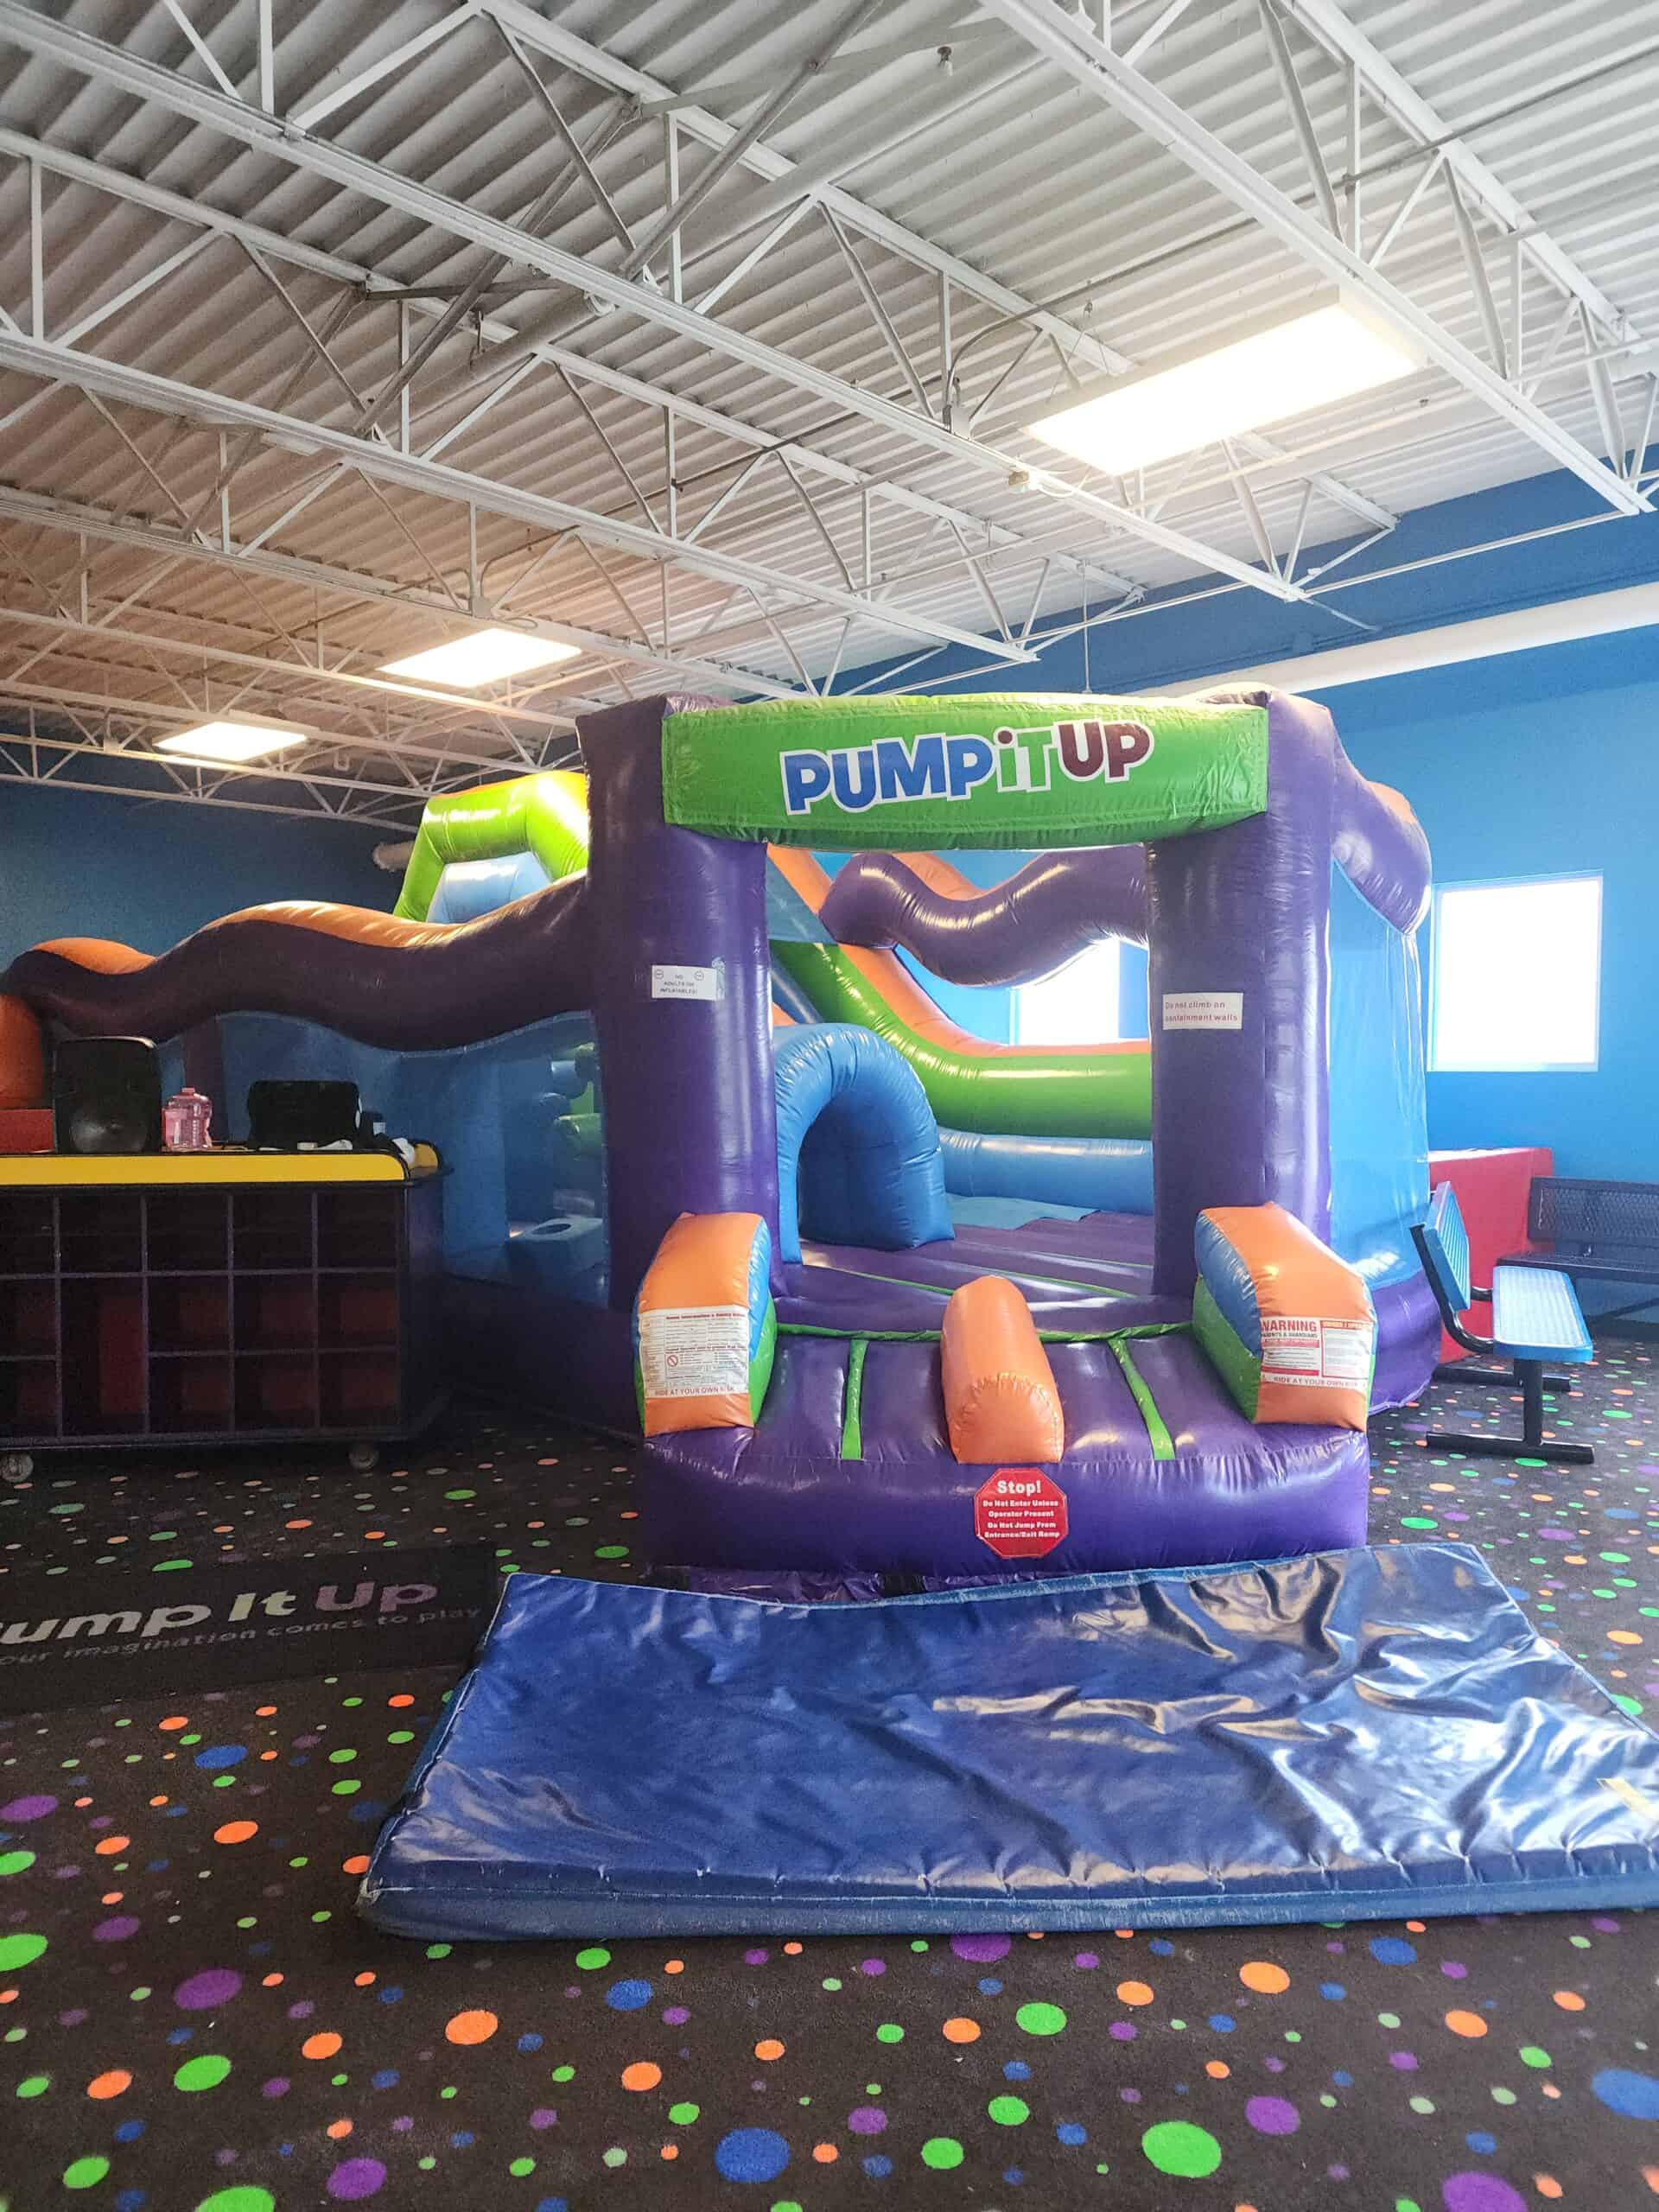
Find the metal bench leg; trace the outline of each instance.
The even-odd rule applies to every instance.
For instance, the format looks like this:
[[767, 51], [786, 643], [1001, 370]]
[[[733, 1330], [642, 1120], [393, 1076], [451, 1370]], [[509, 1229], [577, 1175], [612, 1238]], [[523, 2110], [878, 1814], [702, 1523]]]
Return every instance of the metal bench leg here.
[[1593, 1465], [1595, 1453], [1590, 1446], [1546, 1440], [1542, 1435], [1544, 1381], [1541, 1362], [1516, 1361], [1515, 1379], [1521, 1382], [1523, 1398], [1523, 1434], [1519, 1438], [1505, 1438], [1485, 1434], [1461, 1434], [1446, 1432], [1431, 1432], [1425, 1440], [1428, 1449], [1457, 1451], [1466, 1455], [1506, 1458], [1522, 1455], [1562, 1465]]
[[[1437, 1365], [1433, 1371], [1433, 1380], [1513, 1387], [1516, 1378], [1512, 1368], [1482, 1367], [1471, 1362], [1450, 1362]], [[1573, 1395], [1573, 1383], [1569, 1375], [1546, 1371], [1542, 1377], [1542, 1388], [1546, 1394], [1562, 1396]]]

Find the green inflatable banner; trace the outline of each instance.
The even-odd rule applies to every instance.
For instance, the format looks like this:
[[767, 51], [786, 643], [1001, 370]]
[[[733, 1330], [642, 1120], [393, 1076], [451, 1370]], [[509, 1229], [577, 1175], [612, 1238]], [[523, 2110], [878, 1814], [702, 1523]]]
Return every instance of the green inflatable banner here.
[[1012, 692], [959, 697], [881, 696], [809, 703], [772, 701], [670, 715], [663, 725], [664, 819], [708, 834], [829, 849], [1084, 847], [1168, 838], [1259, 815], [1267, 806], [1268, 718], [1263, 708]]

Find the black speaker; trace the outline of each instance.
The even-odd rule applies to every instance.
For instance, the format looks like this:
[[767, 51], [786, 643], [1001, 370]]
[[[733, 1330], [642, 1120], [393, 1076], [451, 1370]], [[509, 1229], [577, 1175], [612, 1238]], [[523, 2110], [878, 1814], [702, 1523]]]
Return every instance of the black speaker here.
[[130, 1037], [63, 1038], [54, 1048], [53, 1071], [54, 1142], [59, 1154], [130, 1154], [158, 1152], [163, 1147], [160, 1068], [154, 1045], [147, 1039]]
[[252, 1083], [248, 1090], [249, 1145], [253, 1148], [286, 1150], [345, 1142], [355, 1145], [359, 1136], [359, 1094], [355, 1083], [338, 1080], [264, 1079]]

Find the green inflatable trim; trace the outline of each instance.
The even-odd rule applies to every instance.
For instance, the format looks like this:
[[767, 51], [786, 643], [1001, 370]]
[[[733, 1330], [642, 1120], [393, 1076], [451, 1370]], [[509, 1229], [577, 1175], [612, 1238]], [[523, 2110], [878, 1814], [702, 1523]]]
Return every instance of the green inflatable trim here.
[[551, 883], [587, 868], [589, 843], [586, 777], [575, 771], [550, 771], [479, 788], [432, 798], [424, 810], [394, 914], [400, 918], [425, 921], [448, 862], [505, 858], [528, 851], [538, 858]]
[[665, 820], [707, 834], [837, 850], [1078, 847], [1166, 839], [1222, 826], [1265, 811], [1268, 789], [1268, 717], [1264, 708], [1174, 701], [1015, 693], [957, 696], [895, 696], [699, 709], [664, 717], [662, 744]]
[[776, 1355], [778, 1325], [775, 1302], [768, 1296], [759, 1339], [749, 1365], [749, 1389], [750, 1426], [758, 1421], [771, 1380]]
[[840, 1457], [846, 1460], [861, 1460], [863, 1457], [861, 1423], [862, 1377], [869, 1339], [861, 1336], [850, 1339], [845, 1382]]
[[1261, 1384], [1262, 1363], [1259, 1357], [1252, 1354], [1220, 1310], [1206, 1281], [1200, 1276], [1194, 1294], [1192, 1324], [1194, 1333], [1242, 1413], [1253, 1421], [1256, 1417]]
[[937, 1046], [918, 1035], [872, 987], [844, 952], [836, 946], [777, 940], [771, 944], [773, 958], [800, 988], [823, 1020], [861, 1023], [894, 1046], [918, 1073], [938, 1122], [947, 1128], [982, 1134], [1143, 1138], [1150, 1136], [1151, 1071], [1149, 1050], [1094, 1053], [1024, 1052], [1005, 1055], [988, 1046], [979, 1052]]
[[1109, 1339], [1109, 1348], [1141, 1413], [1147, 1428], [1154, 1462], [1164, 1462], [1174, 1459], [1175, 1448], [1170, 1431], [1163, 1419], [1151, 1389], [1121, 1338]]

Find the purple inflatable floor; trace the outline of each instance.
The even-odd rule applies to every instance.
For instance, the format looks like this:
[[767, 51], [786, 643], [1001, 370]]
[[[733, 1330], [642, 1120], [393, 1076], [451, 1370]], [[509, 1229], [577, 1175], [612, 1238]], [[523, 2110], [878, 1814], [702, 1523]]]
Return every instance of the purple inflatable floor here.
[[[804, 1269], [794, 1273], [791, 1287], [803, 1301], [829, 1296], [832, 1277], [852, 1278], [860, 1287], [854, 1296], [868, 1296], [874, 1281], [944, 1295], [980, 1274], [998, 1274], [1012, 1281], [1037, 1310], [1061, 1304], [1086, 1313], [1088, 1300], [1110, 1300], [1112, 1325], [1184, 1315], [1186, 1305], [1152, 1297], [1154, 1224], [1151, 1217], [1100, 1211], [1074, 1220], [1050, 1216], [1034, 1204], [1030, 1219], [1018, 1226], [961, 1228], [955, 1237], [897, 1252], [804, 1242]], [[1379, 1332], [1371, 1409], [1379, 1411], [1415, 1401], [1426, 1387], [1438, 1355], [1439, 1321], [1431, 1291], [1419, 1270], [1406, 1279], [1373, 1286]], [[865, 1319], [867, 1327], [928, 1325], [925, 1321]], [[1066, 1325], [1046, 1309], [1038, 1314], [1044, 1327]], [[1085, 1328], [1100, 1326], [1098, 1309], [1073, 1325]], [[785, 1318], [810, 1319], [804, 1309]]]
[[979, 1275], [993, 1272], [1042, 1291], [1075, 1290], [1094, 1296], [1149, 1296], [1152, 1274], [1152, 1223], [1149, 1217], [1101, 1212], [1074, 1220], [1050, 1217], [1034, 1206], [1031, 1218], [1019, 1227], [963, 1229], [954, 1237], [895, 1253], [862, 1247], [805, 1243], [803, 1248], [807, 1264], [948, 1291]]

